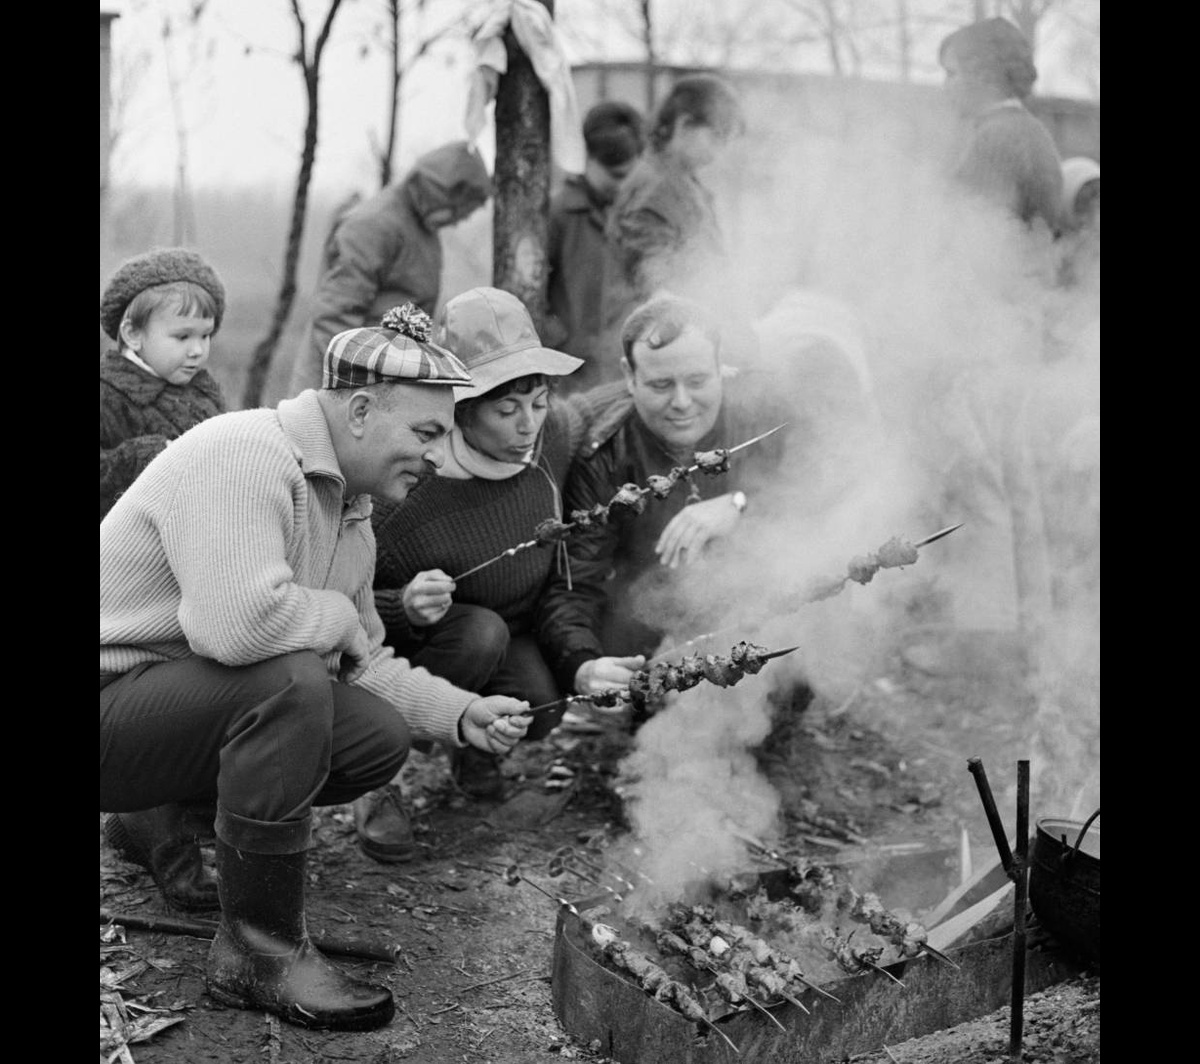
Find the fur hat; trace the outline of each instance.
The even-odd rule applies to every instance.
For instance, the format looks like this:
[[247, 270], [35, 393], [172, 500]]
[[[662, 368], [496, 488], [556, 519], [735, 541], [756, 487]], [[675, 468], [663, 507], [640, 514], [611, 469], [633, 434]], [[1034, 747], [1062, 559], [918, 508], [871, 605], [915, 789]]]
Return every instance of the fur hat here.
[[206, 290], [215, 302], [215, 329], [220, 327], [225, 305], [225, 293], [223, 285], [214, 270], [195, 252], [182, 248], [154, 249], [129, 260], [113, 274], [102, 295], [100, 305], [100, 323], [106, 334], [114, 340], [118, 340], [120, 323], [129, 304], [142, 291], [159, 285], [182, 281], [191, 282]]
[[453, 385], [471, 384], [472, 376], [456, 356], [431, 339], [431, 322], [427, 314], [410, 302], [385, 312], [379, 326], [355, 328], [338, 333], [331, 339], [324, 357], [321, 388], [325, 389], [356, 388], [382, 382]]

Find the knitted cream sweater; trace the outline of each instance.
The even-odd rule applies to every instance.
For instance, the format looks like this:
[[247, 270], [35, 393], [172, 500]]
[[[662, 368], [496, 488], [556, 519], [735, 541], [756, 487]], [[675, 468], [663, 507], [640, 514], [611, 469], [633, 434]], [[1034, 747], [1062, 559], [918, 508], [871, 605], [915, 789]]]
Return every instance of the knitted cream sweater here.
[[194, 653], [233, 667], [300, 650], [312, 650], [324, 658], [334, 678], [342, 653], [364, 629], [371, 649], [370, 665], [358, 684], [393, 703], [416, 736], [459, 745], [457, 721], [475, 696], [397, 657], [382, 643], [383, 629], [372, 595], [375, 548], [369, 495], [343, 499], [344, 483], [316, 392], [307, 391], [277, 407], [222, 414], [192, 428], [158, 455], [100, 523], [100, 672], [120, 674], [143, 662], [177, 660]]

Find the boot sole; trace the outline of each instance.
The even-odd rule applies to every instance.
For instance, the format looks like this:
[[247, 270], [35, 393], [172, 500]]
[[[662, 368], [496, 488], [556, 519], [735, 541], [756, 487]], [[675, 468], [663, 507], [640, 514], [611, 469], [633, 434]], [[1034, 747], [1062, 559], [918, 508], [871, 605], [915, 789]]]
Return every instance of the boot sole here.
[[298, 1008], [271, 1006], [209, 983], [206, 987], [208, 995], [219, 1004], [244, 1010], [270, 1012], [293, 1025], [315, 1030], [346, 1030], [353, 1031], [377, 1029], [390, 1023], [395, 1014], [395, 1001], [390, 998], [379, 1007], [347, 1017], [321, 1017], [309, 1014]]
[[415, 847], [400, 851], [381, 848], [360, 836], [358, 840], [360, 848], [366, 856], [380, 863], [397, 864], [411, 861], [416, 855]]

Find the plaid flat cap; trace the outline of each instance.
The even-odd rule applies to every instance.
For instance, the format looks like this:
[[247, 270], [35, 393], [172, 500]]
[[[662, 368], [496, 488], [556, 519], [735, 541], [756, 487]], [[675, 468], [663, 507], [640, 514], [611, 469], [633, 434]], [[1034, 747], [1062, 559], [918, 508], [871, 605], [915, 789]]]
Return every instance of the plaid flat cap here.
[[428, 315], [411, 303], [388, 311], [382, 318], [380, 325], [347, 330], [335, 335], [329, 343], [323, 362], [322, 388], [329, 389], [360, 387], [382, 382], [403, 382], [450, 385], [471, 384], [472, 378], [464, 365], [452, 352], [431, 341], [432, 324]]

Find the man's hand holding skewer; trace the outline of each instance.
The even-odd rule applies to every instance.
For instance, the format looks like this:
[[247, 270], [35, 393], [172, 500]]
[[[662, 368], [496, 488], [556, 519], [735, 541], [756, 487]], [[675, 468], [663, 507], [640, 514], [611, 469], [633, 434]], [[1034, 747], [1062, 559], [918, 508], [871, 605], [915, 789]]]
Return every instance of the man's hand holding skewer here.
[[452, 594], [456, 587], [455, 581], [440, 569], [418, 572], [401, 591], [401, 601], [408, 620], [415, 627], [425, 627], [436, 623], [444, 617], [453, 601]]
[[497, 754], [503, 754], [511, 750], [524, 735], [532, 718], [528, 714], [529, 702], [505, 696], [494, 695], [479, 697], [468, 705], [459, 721], [459, 729], [464, 740], [472, 746]]
[[728, 494], [688, 504], [665, 526], [655, 546], [661, 564], [672, 569], [695, 560], [709, 540], [723, 537], [732, 532], [738, 523], [741, 511]]
[[[628, 686], [635, 672], [645, 666], [645, 658], [642, 654], [625, 657], [601, 657], [582, 663], [575, 674], [575, 691], [580, 695], [586, 696], [598, 694], [604, 691]], [[602, 711], [613, 713], [620, 712], [622, 706], [604, 708]]]

